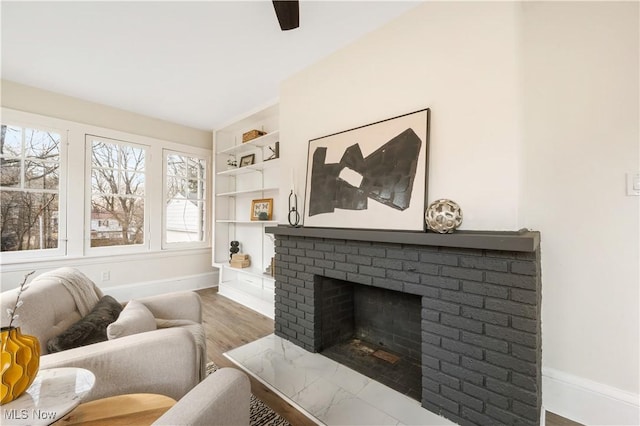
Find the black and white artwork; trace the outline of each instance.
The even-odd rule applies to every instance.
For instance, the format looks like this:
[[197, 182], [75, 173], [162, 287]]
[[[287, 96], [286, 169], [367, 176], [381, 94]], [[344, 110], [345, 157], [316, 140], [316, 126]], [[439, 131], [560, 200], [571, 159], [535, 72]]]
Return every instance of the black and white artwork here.
[[355, 228], [406, 230], [424, 230], [424, 211], [426, 199], [427, 177], [429, 109], [419, 111], [327, 136], [311, 140], [309, 144], [306, 184], [304, 225], [312, 227]]

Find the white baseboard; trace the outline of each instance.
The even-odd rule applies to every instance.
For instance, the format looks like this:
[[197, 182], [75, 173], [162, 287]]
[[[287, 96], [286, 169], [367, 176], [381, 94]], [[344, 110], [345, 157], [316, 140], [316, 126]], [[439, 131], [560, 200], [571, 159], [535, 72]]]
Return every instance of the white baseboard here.
[[266, 300], [262, 297], [258, 297], [250, 292], [240, 290], [233, 284], [238, 282], [226, 282], [220, 283], [217, 293], [249, 308], [269, 318], [274, 319], [275, 315], [273, 295], [270, 300]]
[[218, 279], [218, 270], [209, 273], [179, 277], [162, 280], [158, 280], [135, 283], [118, 286], [102, 288], [101, 289], [105, 295], [110, 295], [120, 302], [124, 302], [133, 299], [180, 291], [204, 289], [203, 288], [217, 287]]
[[606, 385], [566, 373], [550, 368], [542, 368], [542, 393], [544, 409], [571, 420], [587, 425], [640, 425], [640, 395], [628, 392]]

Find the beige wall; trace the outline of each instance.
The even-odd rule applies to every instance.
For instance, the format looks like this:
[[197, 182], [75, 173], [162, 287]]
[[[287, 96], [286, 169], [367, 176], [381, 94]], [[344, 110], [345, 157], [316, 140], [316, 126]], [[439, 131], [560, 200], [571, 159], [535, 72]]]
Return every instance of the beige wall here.
[[[521, 225], [541, 230], [543, 262], [543, 362], [547, 375], [560, 382], [565, 372], [633, 394], [627, 398], [636, 403], [636, 423], [639, 386], [640, 290], [640, 197], [626, 196], [625, 173], [640, 171], [639, 95], [639, 7], [637, 2], [529, 2], [524, 6], [524, 119], [525, 141], [524, 182], [521, 193]], [[593, 417], [576, 419], [583, 422], [601, 423], [621, 410], [608, 413], [592, 413]], [[583, 402], [581, 412], [597, 408]]]
[[97, 126], [189, 145], [207, 149], [211, 149], [212, 137], [212, 132], [200, 130], [114, 108], [108, 106], [86, 101], [71, 97], [5, 80], [1, 80], [1, 103], [4, 107]]
[[[299, 73], [282, 84], [280, 109], [282, 138], [288, 146], [281, 156], [296, 165], [297, 187], [304, 188], [304, 174], [308, 140], [429, 107], [431, 118], [428, 203], [440, 198], [449, 198], [459, 202], [464, 212], [463, 229], [517, 230], [519, 154], [522, 137], [519, 101], [518, 38], [516, 23], [520, 8], [497, 2], [493, 4], [437, 3], [423, 6]], [[483, 161], [466, 161], [471, 158]]]
[[562, 383], [543, 392], [544, 404], [571, 418], [599, 424], [633, 423], [637, 419], [639, 338], [639, 198], [625, 196], [625, 172], [640, 171], [638, 139], [638, 3], [545, 2], [428, 2], [283, 82], [280, 100], [282, 158], [295, 169], [297, 187], [303, 189], [308, 140], [426, 107], [432, 108], [428, 201], [443, 197], [457, 201], [464, 211], [463, 229], [488, 230], [515, 230], [525, 227], [541, 231], [543, 287], [543, 373]]

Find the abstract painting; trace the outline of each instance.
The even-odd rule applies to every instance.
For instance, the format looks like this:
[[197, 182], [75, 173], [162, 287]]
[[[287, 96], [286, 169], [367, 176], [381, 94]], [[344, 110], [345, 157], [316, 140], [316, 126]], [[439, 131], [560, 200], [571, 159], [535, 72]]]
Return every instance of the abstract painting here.
[[429, 108], [315, 139], [309, 142], [306, 183], [304, 227], [356, 228], [423, 231], [424, 227], [424, 212], [426, 199], [427, 179], [429, 119]]

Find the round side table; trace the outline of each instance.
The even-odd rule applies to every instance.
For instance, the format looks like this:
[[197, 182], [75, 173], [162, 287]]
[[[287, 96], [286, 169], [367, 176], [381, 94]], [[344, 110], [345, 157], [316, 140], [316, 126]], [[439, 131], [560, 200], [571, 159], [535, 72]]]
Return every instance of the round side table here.
[[68, 367], [70, 368], [56, 368], [40, 370], [32, 384], [23, 395], [11, 402], [1, 406], [1, 413], [0, 422], [4, 425], [50, 425], [74, 409], [91, 390], [95, 382], [95, 375], [87, 369]]

